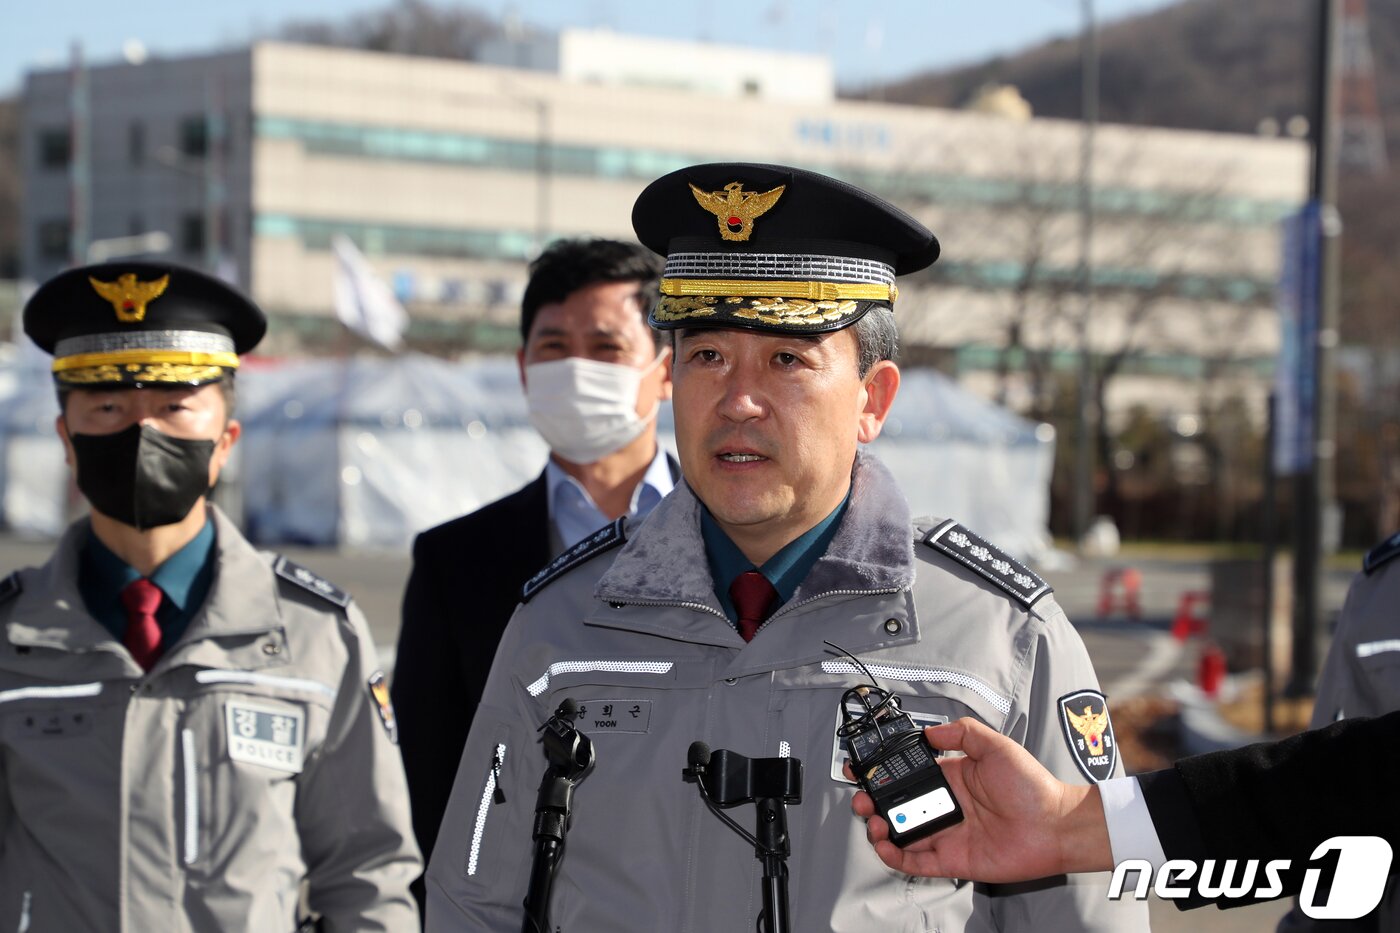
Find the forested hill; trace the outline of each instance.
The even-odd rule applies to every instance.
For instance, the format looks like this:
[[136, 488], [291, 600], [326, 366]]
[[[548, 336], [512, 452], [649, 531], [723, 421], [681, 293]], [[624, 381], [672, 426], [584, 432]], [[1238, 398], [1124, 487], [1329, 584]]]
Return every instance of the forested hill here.
[[[1281, 125], [1294, 115], [1307, 113], [1315, 0], [1185, 0], [1175, 5], [1133, 17], [1100, 24], [1100, 119], [1110, 122], [1254, 134], [1262, 119], [1272, 117]], [[1082, 109], [1079, 36], [1069, 35], [1013, 54], [954, 69], [911, 76], [882, 88], [879, 96], [888, 101], [944, 107], [960, 107], [985, 83], [1014, 84], [1039, 116], [1078, 118]], [[1392, 0], [1370, 0], [1368, 36], [1376, 65], [1380, 109], [1387, 117], [1390, 152], [1400, 157], [1400, 4]]]

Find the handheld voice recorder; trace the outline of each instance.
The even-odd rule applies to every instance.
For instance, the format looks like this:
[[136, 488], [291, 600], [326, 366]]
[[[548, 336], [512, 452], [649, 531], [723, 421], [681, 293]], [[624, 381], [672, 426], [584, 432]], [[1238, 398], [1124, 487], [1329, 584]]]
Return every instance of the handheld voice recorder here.
[[897, 695], [882, 688], [859, 659], [832, 644], [856, 664], [871, 682], [846, 690], [842, 697], [839, 736], [849, 742], [851, 768], [860, 787], [870, 795], [880, 816], [889, 824], [891, 841], [901, 847], [963, 821], [963, 814], [936, 759], [937, 753], [929, 744], [921, 728], [901, 708]]

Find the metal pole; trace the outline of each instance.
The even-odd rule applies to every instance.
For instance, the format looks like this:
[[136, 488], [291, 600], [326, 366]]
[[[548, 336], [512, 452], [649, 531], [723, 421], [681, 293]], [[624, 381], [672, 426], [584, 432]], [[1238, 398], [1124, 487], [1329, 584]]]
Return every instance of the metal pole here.
[[1093, 157], [1098, 105], [1098, 61], [1096, 27], [1093, 0], [1081, 0], [1084, 25], [1081, 47], [1082, 95], [1082, 126], [1079, 183], [1079, 254], [1077, 284], [1081, 302], [1079, 326], [1079, 355], [1076, 454], [1074, 475], [1073, 524], [1076, 544], [1081, 543], [1088, 530], [1094, 508], [1093, 493], [1093, 447], [1091, 435], [1103, 413], [1091, 411], [1094, 376], [1090, 342], [1092, 309]]
[[70, 265], [77, 266], [86, 262], [87, 247], [91, 236], [91, 168], [89, 83], [81, 43], [74, 42], [71, 49], [69, 160], [69, 243]]
[[1340, 221], [1336, 206], [1337, 171], [1335, 122], [1337, 87], [1334, 74], [1337, 24], [1335, 0], [1316, 0], [1316, 49], [1314, 65], [1312, 196], [1320, 211], [1317, 342], [1312, 349], [1316, 382], [1311, 415], [1313, 443], [1305, 470], [1297, 476], [1297, 532], [1294, 573], [1295, 585], [1291, 679], [1286, 691], [1295, 697], [1312, 693], [1317, 666], [1316, 640], [1320, 601], [1321, 556], [1324, 537], [1335, 537], [1334, 509], [1335, 411], [1336, 393], [1334, 355], [1338, 332], [1338, 272]]
[[550, 216], [551, 154], [550, 148], [549, 101], [542, 97], [535, 99], [537, 120], [536, 164], [537, 178], [536, 256], [543, 251], [549, 239]]
[[226, 127], [224, 119], [222, 93], [223, 89], [221, 76], [211, 74], [206, 77], [205, 111], [206, 148], [203, 165], [204, 199], [204, 263], [208, 274], [218, 276], [223, 273], [224, 246], [223, 242], [225, 189], [224, 176], [224, 153], [226, 146]]
[[1264, 470], [1261, 527], [1263, 559], [1262, 573], [1263, 669], [1263, 722], [1265, 735], [1272, 735], [1274, 731], [1274, 660], [1273, 656], [1274, 568], [1276, 557], [1276, 473], [1274, 459], [1274, 448], [1276, 441], [1277, 396], [1274, 391], [1268, 395], [1263, 465]]

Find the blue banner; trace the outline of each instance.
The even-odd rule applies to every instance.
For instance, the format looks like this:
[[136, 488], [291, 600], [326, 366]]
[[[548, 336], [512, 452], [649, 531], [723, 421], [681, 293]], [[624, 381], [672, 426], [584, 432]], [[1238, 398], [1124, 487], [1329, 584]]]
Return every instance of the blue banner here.
[[1317, 339], [1320, 311], [1321, 210], [1318, 201], [1310, 201], [1299, 211], [1283, 221], [1282, 256], [1277, 299], [1281, 341], [1275, 376], [1276, 418], [1273, 457], [1277, 475], [1292, 475], [1307, 469], [1312, 461], [1317, 390]]

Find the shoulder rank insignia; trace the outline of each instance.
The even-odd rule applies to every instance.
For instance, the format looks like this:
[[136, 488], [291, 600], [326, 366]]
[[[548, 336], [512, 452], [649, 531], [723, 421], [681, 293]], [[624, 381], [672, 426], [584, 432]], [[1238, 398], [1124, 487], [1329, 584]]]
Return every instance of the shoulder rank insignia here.
[[1381, 566], [1395, 557], [1400, 555], [1400, 532], [1393, 535], [1367, 553], [1363, 561], [1363, 569], [1365, 574], [1370, 575]]
[[4, 578], [0, 580], [0, 605], [18, 596], [22, 590], [22, 583], [18, 571], [15, 571]]
[[274, 564], [273, 570], [283, 578], [342, 608], [347, 607], [351, 597], [345, 592], [310, 570], [288, 559], [284, 556], [279, 555]]
[[1062, 696], [1057, 704], [1065, 738], [1075, 763], [1091, 783], [1098, 783], [1111, 777], [1116, 765], [1116, 742], [1110, 719], [1105, 696], [1098, 691], [1086, 689]]
[[937, 526], [923, 538], [923, 543], [940, 551], [982, 576], [1010, 594], [1029, 610], [1041, 597], [1053, 591], [1051, 587], [1034, 572], [975, 534], [969, 531], [951, 518]]
[[625, 542], [624, 516], [580, 541], [557, 557], [548, 565], [528, 580], [523, 586], [521, 601], [528, 602], [536, 593], [558, 577], [595, 556]]

